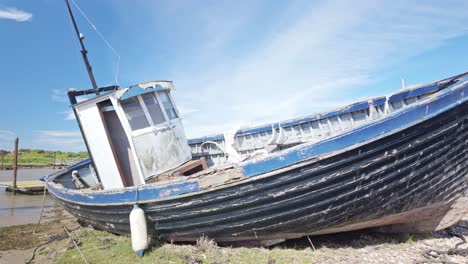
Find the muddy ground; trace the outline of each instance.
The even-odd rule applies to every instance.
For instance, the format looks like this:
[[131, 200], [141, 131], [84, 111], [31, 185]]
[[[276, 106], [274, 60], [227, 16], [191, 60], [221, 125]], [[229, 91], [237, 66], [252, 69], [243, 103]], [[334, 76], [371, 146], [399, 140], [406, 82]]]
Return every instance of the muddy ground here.
[[[194, 263], [253, 263], [257, 264], [292, 263], [468, 263], [468, 245], [462, 243], [462, 237], [468, 237], [468, 216], [450, 230], [421, 234], [406, 233], [402, 234], [385, 234], [368, 231], [350, 232], [338, 234], [318, 236], [292, 240], [267, 248], [221, 247], [207, 238], [202, 238], [195, 244], [175, 244], [152, 241], [151, 245], [144, 257], [140, 259], [132, 252], [130, 238], [126, 236], [119, 236], [87, 227], [80, 227], [74, 218], [60, 210], [55, 210], [53, 216], [46, 222], [40, 225], [36, 234], [32, 234], [36, 224], [6, 227], [0, 229], [0, 263], [24, 263], [31, 259], [35, 250], [34, 258], [31, 263], [85, 263], [85, 259], [90, 263]], [[65, 231], [64, 226], [70, 231], [73, 238], [83, 255], [78, 251]], [[461, 245], [455, 250], [457, 243]]]

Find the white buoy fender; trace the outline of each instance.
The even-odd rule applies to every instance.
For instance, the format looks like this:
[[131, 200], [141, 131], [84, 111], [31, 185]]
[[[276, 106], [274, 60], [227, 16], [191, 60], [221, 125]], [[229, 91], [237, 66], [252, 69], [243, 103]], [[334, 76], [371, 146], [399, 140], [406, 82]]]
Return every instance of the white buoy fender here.
[[148, 245], [147, 229], [146, 222], [145, 213], [138, 205], [134, 205], [129, 217], [130, 222], [130, 226], [132, 245], [133, 251], [135, 251], [138, 256], [142, 257], [145, 249], [147, 249]]

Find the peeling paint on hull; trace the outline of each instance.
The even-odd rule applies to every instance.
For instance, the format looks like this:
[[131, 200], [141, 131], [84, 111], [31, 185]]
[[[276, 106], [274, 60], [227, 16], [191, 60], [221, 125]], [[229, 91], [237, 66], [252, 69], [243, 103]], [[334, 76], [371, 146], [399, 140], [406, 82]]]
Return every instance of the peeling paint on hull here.
[[[352, 149], [315, 160], [307, 161], [285, 170], [279, 170], [266, 177], [259, 176], [220, 188], [139, 204], [147, 215], [152, 235], [169, 240], [195, 240], [203, 235], [214, 238], [219, 241], [252, 240], [291, 238], [315, 234], [325, 230], [383, 218], [440, 203], [447, 203], [467, 196], [468, 142], [468, 103], [462, 103], [433, 117], [408, 128]], [[83, 222], [114, 233], [129, 233], [128, 216], [131, 210], [131, 204], [112, 204], [104, 206], [74, 203], [73, 201], [57, 198], [65, 208]], [[52, 194], [60, 191], [51, 189]], [[384, 225], [395, 224], [386, 221]]]

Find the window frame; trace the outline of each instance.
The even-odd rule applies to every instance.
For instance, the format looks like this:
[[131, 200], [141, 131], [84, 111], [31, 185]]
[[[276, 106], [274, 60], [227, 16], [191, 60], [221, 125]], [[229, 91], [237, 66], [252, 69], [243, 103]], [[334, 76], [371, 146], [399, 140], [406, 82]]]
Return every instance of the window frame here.
[[[166, 90], [161, 90], [163, 91], [159, 91], [155, 92], [160, 103], [160, 107], [161, 107], [166, 118], [169, 122], [173, 120], [177, 120], [180, 119], [180, 115], [172, 97], [170, 92]], [[176, 113], [177, 117], [173, 119], [170, 119], [163, 104], [162, 100], [160, 96], [160, 93], [166, 93], [174, 111]]]
[[145, 111], [146, 106], [143, 104], [142, 106], [139, 96], [135, 97], [133, 97], [125, 100], [132, 100], [136, 99], [135, 102], [137, 102], [142, 110], [143, 110], [144, 117], [146, 118], [146, 121], [148, 124], [149, 125], [142, 128], [137, 129], [133, 129], [129, 119], [128, 119], [126, 110], [122, 103], [122, 101], [119, 101], [119, 106], [122, 110], [123, 114], [124, 112], [125, 119], [130, 130], [131, 131], [137, 131], [145, 129], [152, 126], [151, 125], [150, 118], [149, 120], [146, 112], [147, 110]]
[[[175, 105], [172, 97], [169, 91], [155, 91], [153, 92], [149, 92], [153, 94], [158, 106], [162, 113], [164, 118], [164, 122], [159, 123], [155, 124], [143, 99], [142, 94], [135, 96], [135, 97], [140, 105], [149, 124], [149, 126], [139, 129], [133, 130], [128, 119], [127, 119], [125, 110], [119, 100], [119, 107], [122, 111], [124, 115], [126, 121], [125, 121], [132, 135], [133, 136], [137, 136], [152, 132], [158, 130], [164, 129], [168, 126], [173, 122], [180, 120], [180, 115]], [[174, 110], [178, 117], [170, 120], [159, 95], [159, 92], [166, 92]], [[149, 94], [148, 92], [144, 94]]]
[[[138, 95], [140, 103], [145, 106], [143, 108], [145, 114], [150, 121], [151, 119], [150, 126], [158, 126], [165, 123], [169, 120], [167, 115], [166, 115], [163, 107], [161, 102], [157, 97], [155, 92], [146, 93], [144, 94]], [[164, 121], [159, 123], [155, 124], [148, 109], [146, 105], [145, 100], [143, 97], [144, 95], [148, 95], [152, 94], [152, 98], [157, 101], [156, 102], [155, 104], [158, 106], [163, 116]]]

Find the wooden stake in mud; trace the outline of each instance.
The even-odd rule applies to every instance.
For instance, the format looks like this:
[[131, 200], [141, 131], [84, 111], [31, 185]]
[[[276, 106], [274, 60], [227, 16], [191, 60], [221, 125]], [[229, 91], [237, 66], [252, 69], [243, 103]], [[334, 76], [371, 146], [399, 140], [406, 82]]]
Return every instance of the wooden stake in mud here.
[[17, 194], [16, 193], [17, 183], [17, 175], [18, 157], [18, 150], [19, 138], [16, 138], [15, 141], [14, 162], [13, 167], [13, 195]]
[[2, 150], [0, 150], [0, 154], [2, 155], [1, 162], [1, 166], [0, 170], [3, 170], [4, 168], [4, 159], [6, 152]]
[[53, 169], [55, 169], [56, 159], [56, 152], [54, 152], [53, 161], [53, 167], [52, 165]]

